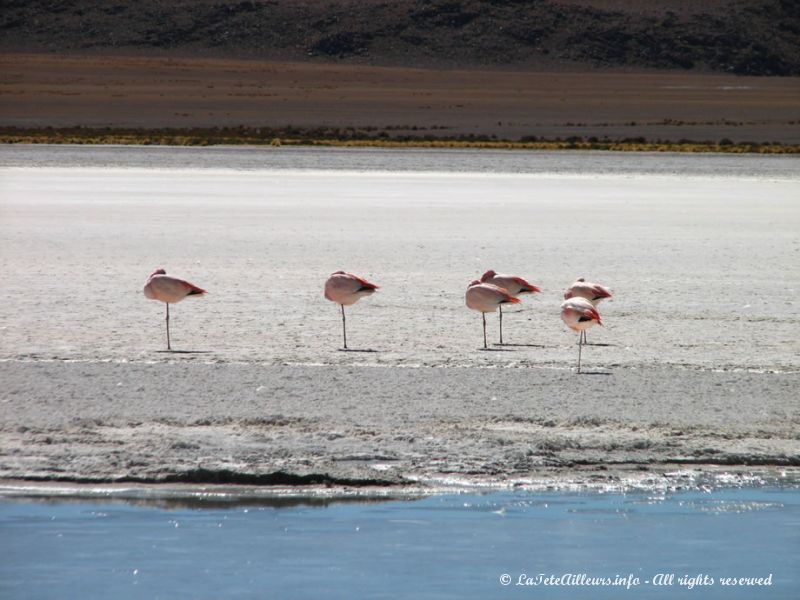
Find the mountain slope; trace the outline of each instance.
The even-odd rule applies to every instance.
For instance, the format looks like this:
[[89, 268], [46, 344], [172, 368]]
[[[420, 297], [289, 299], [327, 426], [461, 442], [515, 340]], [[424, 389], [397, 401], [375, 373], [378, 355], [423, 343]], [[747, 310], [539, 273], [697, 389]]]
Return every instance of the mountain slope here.
[[651, 4], [632, 0], [349, 0], [339, 1], [250, 0], [230, 2], [215, 0], [142, 0], [138, 2], [95, 2], [91, 0], [3, 0], [0, 4], [0, 52], [106, 53], [251, 58], [404, 66], [460, 68], [575, 69], [687, 69], [750, 75], [800, 75], [800, 4], [794, 0], [708, 0], [704, 2], [669, 0]]

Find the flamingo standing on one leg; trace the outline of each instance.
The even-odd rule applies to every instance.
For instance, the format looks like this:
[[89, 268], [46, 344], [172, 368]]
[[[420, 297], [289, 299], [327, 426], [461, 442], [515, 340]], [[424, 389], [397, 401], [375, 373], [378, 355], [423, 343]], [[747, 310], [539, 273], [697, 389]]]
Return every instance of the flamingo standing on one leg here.
[[574, 331], [579, 332], [579, 345], [578, 368], [577, 372], [581, 374], [581, 352], [584, 341], [583, 335], [588, 328], [596, 324], [602, 325], [600, 316], [596, 308], [587, 300], [583, 298], [572, 298], [565, 301], [561, 304], [561, 318], [564, 323]]
[[[481, 282], [486, 283], [493, 284], [506, 290], [511, 295], [516, 297], [522, 294], [542, 292], [540, 288], [517, 276], [497, 274], [494, 270], [488, 270], [481, 276]], [[500, 337], [499, 344], [503, 346], [503, 336], [502, 332], [503, 316], [502, 304], [499, 307], [499, 323]]]
[[341, 306], [343, 330], [344, 349], [347, 349], [345, 307], [353, 304], [361, 298], [372, 294], [380, 287], [361, 278], [343, 271], [337, 271], [330, 275], [325, 284], [324, 297], [329, 300], [337, 303]]
[[[613, 297], [610, 291], [607, 287], [595, 283], [587, 282], [583, 277], [579, 277], [570, 287], [565, 290], [564, 295], [564, 300], [577, 297], [587, 299], [595, 308], [602, 300]], [[586, 333], [584, 329], [581, 334], [584, 343], [586, 343]]]
[[488, 312], [494, 312], [501, 304], [508, 303], [520, 303], [519, 299], [513, 296], [505, 289], [493, 284], [485, 283], [475, 280], [470, 283], [467, 289], [465, 297], [467, 307], [482, 313], [483, 325], [484, 349], [488, 348], [486, 337], [486, 325], [485, 314]]
[[145, 296], [150, 299], [159, 300], [166, 304], [166, 322], [167, 350], [171, 350], [169, 327], [169, 304], [178, 302], [191, 295], [202, 295], [208, 292], [184, 280], [166, 275], [166, 272], [162, 267], [153, 272], [149, 277], [143, 289]]

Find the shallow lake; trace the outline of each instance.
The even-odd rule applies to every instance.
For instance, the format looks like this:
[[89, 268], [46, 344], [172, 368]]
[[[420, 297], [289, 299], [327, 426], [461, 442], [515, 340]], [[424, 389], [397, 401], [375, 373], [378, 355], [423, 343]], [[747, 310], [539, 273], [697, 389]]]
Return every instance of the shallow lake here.
[[[620, 598], [732, 598], [795, 599], [800, 591], [800, 572], [796, 569], [800, 542], [800, 490], [793, 488], [746, 488], [628, 494], [514, 492], [433, 496], [414, 501], [326, 504], [280, 502], [281, 506], [237, 504], [206, 509], [178, 504], [156, 507], [107, 502], [23, 502], [9, 497], [0, 503], [0, 538], [6, 551], [0, 566], [0, 596], [7, 598], [51, 599], [74, 598], [481, 598], [615, 599]], [[722, 578], [750, 578], [750, 585], [722, 585]]]

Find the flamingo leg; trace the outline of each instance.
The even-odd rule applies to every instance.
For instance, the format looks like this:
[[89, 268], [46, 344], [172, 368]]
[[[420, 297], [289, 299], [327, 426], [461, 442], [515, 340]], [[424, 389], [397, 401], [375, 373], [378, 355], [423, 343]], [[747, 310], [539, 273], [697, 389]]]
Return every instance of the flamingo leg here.
[[347, 349], [346, 332], [346, 321], [345, 314], [344, 305], [341, 305], [342, 313], [343, 333], [344, 349]]
[[486, 326], [485, 313], [482, 313], [483, 325], [484, 348], [484, 350], [488, 348], [486, 336]]
[[169, 323], [169, 303], [165, 303], [166, 305], [166, 326], [167, 346], [167, 350], [171, 350], [170, 340]]
[[500, 345], [503, 345], [503, 330], [502, 326], [503, 322], [503, 316], [502, 305], [500, 305], [499, 308], [499, 322], [500, 328], [499, 326], [500, 334], [500, 342], [499, 340]]
[[579, 349], [578, 366], [577, 373], [580, 374], [581, 372], [581, 361], [582, 341], [580, 337], [579, 338]]

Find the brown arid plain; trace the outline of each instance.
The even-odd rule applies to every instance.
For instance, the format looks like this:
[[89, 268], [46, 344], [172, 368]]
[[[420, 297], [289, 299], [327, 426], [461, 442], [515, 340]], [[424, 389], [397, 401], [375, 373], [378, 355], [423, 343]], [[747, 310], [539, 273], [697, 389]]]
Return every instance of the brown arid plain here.
[[800, 78], [740, 76], [693, 71], [598, 70], [582, 72], [427, 69], [233, 59], [137, 56], [28, 54], [7, 53], [0, 56], [0, 127], [37, 128], [193, 128], [226, 127], [367, 128], [390, 137], [402, 136], [456, 138], [472, 135], [507, 140], [580, 137], [587, 138], [712, 141], [800, 144]]

